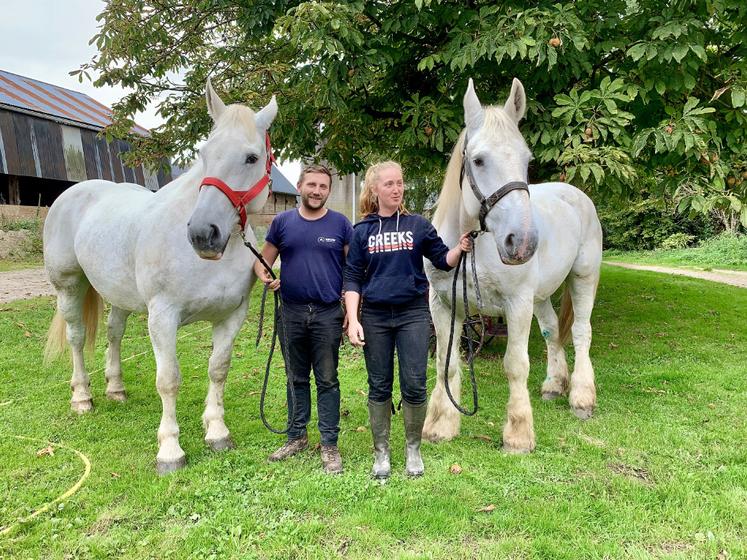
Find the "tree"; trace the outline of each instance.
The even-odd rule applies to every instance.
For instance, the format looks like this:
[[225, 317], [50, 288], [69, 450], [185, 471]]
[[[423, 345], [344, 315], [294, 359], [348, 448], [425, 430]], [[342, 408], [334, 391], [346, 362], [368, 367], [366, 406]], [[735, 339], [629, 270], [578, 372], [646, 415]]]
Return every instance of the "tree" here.
[[287, 158], [317, 154], [343, 171], [360, 171], [372, 159], [395, 156], [408, 167], [408, 176], [438, 176], [462, 127], [461, 97], [471, 76], [484, 103], [503, 100], [514, 75], [523, 81], [530, 102], [522, 130], [536, 158], [531, 170], [534, 180], [558, 178], [580, 185], [595, 196], [623, 195], [636, 189], [643, 178], [654, 177], [654, 195], [674, 198], [681, 212], [717, 212], [727, 229], [747, 224], [747, 102], [747, 5], [741, 0], [589, 0], [527, 3], [513, 2], [437, 0], [325, 2], [218, 0], [111, 0], [100, 16], [102, 27], [95, 39], [100, 54], [78, 72], [96, 76], [96, 84], [117, 84], [134, 89], [115, 108], [118, 124], [110, 131], [121, 136], [130, 128], [132, 115], [160, 95], [165, 124], [148, 138], [136, 139], [135, 157], [151, 160], [188, 151], [209, 126], [202, 99], [205, 78], [211, 74], [215, 86], [232, 99], [260, 107], [273, 92], [279, 94], [280, 116], [273, 128], [273, 140]]

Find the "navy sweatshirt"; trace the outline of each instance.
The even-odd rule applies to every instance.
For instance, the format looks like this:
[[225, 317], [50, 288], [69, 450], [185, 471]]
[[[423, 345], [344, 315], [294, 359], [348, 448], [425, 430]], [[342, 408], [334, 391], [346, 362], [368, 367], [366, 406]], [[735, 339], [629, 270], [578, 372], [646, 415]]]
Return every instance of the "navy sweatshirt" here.
[[423, 257], [428, 258], [436, 268], [447, 271], [452, 269], [445, 260], [449, 249], [443, 242], [430, 222], [419, 215], [402, 215], [398, 212], [388, 217], [381, 217], [377, 214], [371, 214], [355, 225], [344, 271], [343, 290], [360, 293], [364, 302], [376, 304], [402, 304], [425, 294], [428, 285], [423, 266]]

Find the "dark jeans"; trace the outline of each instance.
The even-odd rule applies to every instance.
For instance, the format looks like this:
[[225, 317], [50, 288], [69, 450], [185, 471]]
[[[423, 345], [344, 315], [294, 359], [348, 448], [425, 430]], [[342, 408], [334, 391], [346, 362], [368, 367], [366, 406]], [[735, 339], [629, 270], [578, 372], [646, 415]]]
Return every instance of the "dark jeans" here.
[[369, 391], [369, 400], [376, 402], [384, 402], [392, 396], [392, 391], [394, 372], [394, 351], [396, 346], [398, 359], [400, 388], [403, 400], [414, 405], [423, 404], [426, 400], [426, 381], [430, 327], [430, 316], [427, 303], [423, 297], [419, 297], [412, 301], [401, 305], [382, 306], [363, 303], [361, 314], [361, 323], [365, 336], [364, 355], [368, 373]]
[[[342, 331], [343, 313], [340, 303], [328, 304], [294, 304], [283, 302], [281, 310], [282, 320], [278, 320], [278, 334], [287, 367], [292, 376], [296, 399], [295, 416], [291, 404], [290, 386], [287, 390], [288, 410], [289, 421], [292, 421], [287, 439], [296, 439], [304, 435], [311, 415], [310, 372], [313, 367], [317, 391], [318, 426], [321, 436], [321, 443], [325, 445], [336, 445], [339, 431], [340, 407], [340, 394], [337, 368]], [[283, 325], [288, 335], [283, 337]]]

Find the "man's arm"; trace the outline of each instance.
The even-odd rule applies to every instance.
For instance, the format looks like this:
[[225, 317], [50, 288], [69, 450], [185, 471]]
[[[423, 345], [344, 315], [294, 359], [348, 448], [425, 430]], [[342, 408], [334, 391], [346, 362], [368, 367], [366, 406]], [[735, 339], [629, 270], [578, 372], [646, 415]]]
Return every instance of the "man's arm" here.
[[[257, 259], [254, 264], [254, 271], [259, 280], [268, 286], [272, 291], [276, 291], [280, 285], [280, 280], [278, 279], [273, 280], [271, 276], [259, 259]], [[267, 264], [271, 267], [277, 259], [279, 252], [278, 248], [268, 241], [266, 241], [260, 252], [260, 253]]]

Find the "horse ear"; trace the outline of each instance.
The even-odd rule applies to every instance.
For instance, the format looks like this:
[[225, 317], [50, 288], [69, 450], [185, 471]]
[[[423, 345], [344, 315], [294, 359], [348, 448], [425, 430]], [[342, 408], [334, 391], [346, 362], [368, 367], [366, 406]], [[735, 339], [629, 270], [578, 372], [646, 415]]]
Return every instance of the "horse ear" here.
[[226, 107], [222, 100], [220, 98], [215, 92], [211, 84], [210, 78], [208, 78], [206, 84], [206, 96], [207, 108], [210, 115], [215, 123], [224, 111]]
[[266, 131], [271, 125], [277, 114], [278, 108], [275, 95], [273, 95], [269, 103], [255, 115], [255, 123], [258, 128]]
[[468, 130], [474, 130], [478, 129], [482, 126], [484, 119], [484, 112], [480, 102], [475, 92], [472, 79], [470, 78], [468, 83], [468, 87], [463, 100], [465, 124]]
[[526, 98], [524, 89], [522, 83], [514, 77], [510, 94], [504, 105], [504, 111], [518, 124], [520, 120], [524, 117], [526, 109]]

